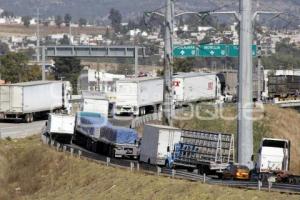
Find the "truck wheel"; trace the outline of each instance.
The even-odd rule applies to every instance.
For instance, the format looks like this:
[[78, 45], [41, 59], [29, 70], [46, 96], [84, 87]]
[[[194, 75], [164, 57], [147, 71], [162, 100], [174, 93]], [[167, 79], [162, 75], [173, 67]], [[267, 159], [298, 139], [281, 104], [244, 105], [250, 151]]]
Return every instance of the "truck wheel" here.
[[30, 122], [33, 122], [34, 121], [34, 117], [32, 113], [30, 115]]
[[26, 114], [24, 118], [24, 120], [26, 123], [30, 123], [30, 118], [31, 120], [30, 115], [31, 114]]

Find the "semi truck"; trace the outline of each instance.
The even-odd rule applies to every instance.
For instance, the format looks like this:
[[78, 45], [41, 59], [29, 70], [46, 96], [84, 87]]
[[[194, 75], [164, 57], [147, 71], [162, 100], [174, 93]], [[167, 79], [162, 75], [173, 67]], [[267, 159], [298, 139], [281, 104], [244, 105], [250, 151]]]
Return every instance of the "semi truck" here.
[[300, 176], [294, 175], [289, 171], [290, 161], [290, 148], [291, 144], [289, 140], [284, 139], [270, 138], [263, 138], [261, 142], [260, 147], [258, 152], [258, 156], [254, 171], [258, 176], [258, 178], [265, 182], [271, 177], [275, 178], [276, 182], [289, 183], [296, 184], [300, 184]]
[[119, 158], [123, 157], [127, 157], [135, 159], [138, 159], [139, 153], [139, 139], [136, 131], [132, 129], [112, 126], [108, 121], [106, 117], [102, 116], [100, 113], [90, 112], [77, 112], [75, 122], [75, 129], [73, 138], [73, 142], [82, 146], [91, 151], [102, 154], [107, 156]]
[[203, 101], [216, 100], [221, 97], [221, 87], [219, 79], [215, 73], [207, 73], [193, 72], [188, 73], [180, 73], [174, 76], [173, 75], [173, 80], [174, 100], [176, 105], [182, 105], [193, 102]]
[[130, 78], [122, 80], [118, 80], [116, 83], [116, 98], [115, 113], [116, 115], [125, 114], [129, 114], [137, 116], [139, 115], [143, 115], [154, 112], [162, 103], [163, 99], [163, 78], [143, 77], [139, 77], [137, 78]]
[[75, 121], [75, 116], [73, 115], [59, 114], [55, 114], [51, 113], [53, 114], [49, 114], [48, 121], [46, 121], [46, 125], [44, 134], [51, 138], [51, 139], [55, 140], [59, 142], [66, 143], [70, 143], [72, 139], [74, 133]]
[[202, 131], [183, 130], [172, 127], [148, 124], [145, 127], [140, 149], [140, 161], [150, 163], [148, 164], [163, 165], [170, 168], [183, 168], [192, 171], [196, 168], [199, 173], [215, 174], [225, 169], [229, 164], [234, 162], [234, 136], [231, 134], [218, 133]]
[[46, 116], [49, 112], [64, 111], [68, 112], [70, 109], [69, 99], [70, 99], [72, 92], [71, 84], [66, 81], [33, 81], [31, 82], [25, 82], [12, 84], [8, 84], [0, 85], [0, 118], [5, 119], [22, 119], [28, 123], [32, 122], [36, 118]]

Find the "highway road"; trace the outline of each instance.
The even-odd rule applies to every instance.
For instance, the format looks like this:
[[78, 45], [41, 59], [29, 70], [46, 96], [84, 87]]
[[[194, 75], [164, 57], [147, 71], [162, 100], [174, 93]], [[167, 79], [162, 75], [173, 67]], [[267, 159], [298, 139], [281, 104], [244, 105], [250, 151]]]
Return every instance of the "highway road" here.
[[13, 139], [23, 138], [37, 134], [40, 134], [45, 124], [45, 120], [40, 120], [42, 121], [36, 121], [32, 123], [24, 123], [16, 121], [0, 121], [0, 139], [4, 139], [8, 137], [12, 138]]
[[[12, 138], [13, 139], [24, 138], [32, 135], [39, 134], [41, 133], [43, 126], [44, 128], [45, 122], [47, 120], [42, 120], [40, 121], [36, 121], [32, 123], [24, 123], [20, 121], [0, 121], [0, 139], [4, 139], [8, 137]], [[131, 123], [131, 117], [120, 117], [118, 118], [112, 118], [108, 120], [114, 125], [117, 126], [129, 127]]]

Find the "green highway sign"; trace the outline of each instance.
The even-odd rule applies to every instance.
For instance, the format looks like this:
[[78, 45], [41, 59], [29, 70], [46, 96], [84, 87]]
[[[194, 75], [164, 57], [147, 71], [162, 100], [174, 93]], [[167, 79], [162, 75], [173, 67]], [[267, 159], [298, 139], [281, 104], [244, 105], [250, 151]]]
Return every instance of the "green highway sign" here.
[[194, 57], [198, 55], [196, 55], [197, 49], [196, 45], [183, 45], [181, 46], [174, 46], [173, 49], [173, 56], [176, 57]]
[[227, 55], [227, 45], [223, 44], [219, 44], [217, 45], [200, 45], [199, 47], [198, 56], [203, 57], [226, 57]]
[[[215, 44], [213, 45], [198, 45], [200, 46], [192, 45], [175, 45], [173, 49], [173, 55], [175, 58], [198, 57], [238, 57], [239, 55], [239, 45], [225, 44]], [[252, 45], [252, 53], [253, 57], [257, 56], [257, 47], [256, 45]]]
[[[239, 55], [239, 45], [228, 45], [228, 49], [227, 56], [230, 57], [238, 57]], [[256, 45], [252, 45], [252, 56], [255, 56], [253, 57], [257, 56], [257, 47]]]

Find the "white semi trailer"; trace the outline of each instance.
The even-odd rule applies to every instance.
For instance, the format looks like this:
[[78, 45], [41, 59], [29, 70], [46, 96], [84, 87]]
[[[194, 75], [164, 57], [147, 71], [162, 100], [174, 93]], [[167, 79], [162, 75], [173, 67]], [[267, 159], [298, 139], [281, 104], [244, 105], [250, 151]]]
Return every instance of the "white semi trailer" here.
[[46, 116], [49, 112], [54, 111], [69, 110], [70, 108], [69, 100], [72, 93], [71, 86], [69, 82], [61, 81], [34, 81], [30, 82], [25, 82], [21, 83], [0, 85], [0, 118], [5, 119], [22, 119], [28, 123], [33, 121], [35, 117]]
[[95, 91], [82, 91], [82, 98], [80, 104], [80, 111], [87, 112], [94, 112], [101, 113], [102, 116], [107, 117], [108, 117], [109, 113], [109, 101], [103, 94], [103, 93]]
[[171, 155], [174, 150], [174, 148], [175, 144], [180, 142], [181, 136], [181, 130], [177, 128], [167, 126], [157, 125], [150, 125], [150, 124], [145, 126], [140, 148], [140, 161], [156, 165], [166, 165], [168, 158], [172, 156]]
[[154, 110], [162, 104], [163, 98], [163, 78], [158, 78], [140, 77], [138, 78], [126, 79], [122, 80], [118, 80], [116, 84], [117, 89], [116, 90], [116, 105], [115, 114], [119, 115], [121, 114], [125, 114], [142, 115], [153, 112]]
[[194, 102], [203, 101], [216, 100], [221, 97], [221, 87], [219, 79], [215, 73], [208, 73], [192, 72], [190, 73], [180, 73], [174, 76], [173, 80], [174, 100], [176, 105], [181, 105]]

